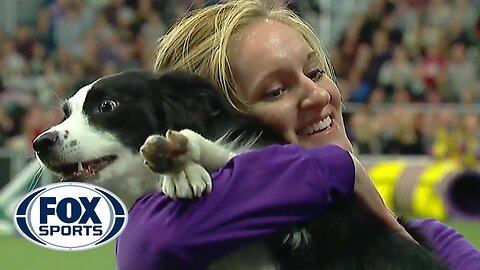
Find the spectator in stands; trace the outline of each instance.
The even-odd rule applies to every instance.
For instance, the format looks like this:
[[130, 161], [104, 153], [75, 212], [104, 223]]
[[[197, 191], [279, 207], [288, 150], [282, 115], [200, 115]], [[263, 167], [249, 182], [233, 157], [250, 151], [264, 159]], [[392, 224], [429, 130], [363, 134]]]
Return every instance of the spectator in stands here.
[[6, 142], [9, 137], [9, 135], [13, 133], [14, 126], [14, 122], [4, 107], [0, 105], [0, 148]]
[[468, 58], [467, 53], [467, 48], [465, 44], [461, 42], [456, 42], [451, 46], [450, 56], [447, 67], [449, 83], [449, 87], [455, 96], [456, 100], [459, 100], [462, 95], [461, 91], [466, 90], [465, 86], [469, 86], [477, 84], [477, 69], [471, 59]]
[[436, 114], [437, 115], [434, 127], [435, 128], [434, 133], [435, 134], [434, 143], [432, 147], [432, 154], [434, 158], [438, 159], [453, 158], [457, 158], [459, 154], [459, 143], [460, 131], [457, 120], [460, 116], [451, 108], [445, 108]]
[[398, 89], [403, 89], [411, 86], [412, 82], [411, 80], [413, 76], [413, 66], [410, 62], [406, 51], [404, 47], [400, 45], [398, 45], [393, 48], [393, 54], [392, 58], [386, 61], [381, 67], [379, 71], [379, 76], [378, 81], [379, 85], [385, 87], [390, 97]]
[[31, 143], [36, 136], [39, 135], [44, 128], [44, 109], [38, 106], [30, 106], [25, 112], [22, 117], [20, 131], [20, 133], [11, 138], [6, 141], [6, 145], [7, 149], [20, 153], [26, 156], [33, 156], [33, 150], [31, 147]]
[[461, 135], [459, 138], [459, 155], [460, 161], [463, 166], [470, 167], [475, 167], [480, 160], [480, 141], [479, 137], [480, 133], [479, 124], [479, 119], [478, 115], [474, 114], [467, 114], [462, 118], [461, 125]]

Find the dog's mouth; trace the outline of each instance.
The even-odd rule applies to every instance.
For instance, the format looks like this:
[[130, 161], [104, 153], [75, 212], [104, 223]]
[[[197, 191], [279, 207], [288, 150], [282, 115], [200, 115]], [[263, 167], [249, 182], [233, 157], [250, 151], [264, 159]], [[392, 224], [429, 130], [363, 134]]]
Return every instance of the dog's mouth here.
[[91, 177], [107, 167], [114, 162], [117, 158], [117, 156], [112, 155], [93, 160], [81, 162], [50, 165], [50, 168], [54, 171], [58, 173], [63, 177], [62, 181], [75, 181]]

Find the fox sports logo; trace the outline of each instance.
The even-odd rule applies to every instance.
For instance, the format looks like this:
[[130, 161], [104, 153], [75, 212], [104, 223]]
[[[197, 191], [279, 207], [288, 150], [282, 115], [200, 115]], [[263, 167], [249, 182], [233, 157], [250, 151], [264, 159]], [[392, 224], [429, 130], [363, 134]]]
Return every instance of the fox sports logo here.
[[14, 218], [15, 227], [22, 236], [33, 243], [46, 248], [67, 251], [91, 249], [107, 243], [116, 238], [123, 230], [127, 223], [127, 210], [124, 204], [116, 195], [105, 189], [91, 184], [70, 182], [50, 184], [34, 190], [26, 195], [17, 206]]

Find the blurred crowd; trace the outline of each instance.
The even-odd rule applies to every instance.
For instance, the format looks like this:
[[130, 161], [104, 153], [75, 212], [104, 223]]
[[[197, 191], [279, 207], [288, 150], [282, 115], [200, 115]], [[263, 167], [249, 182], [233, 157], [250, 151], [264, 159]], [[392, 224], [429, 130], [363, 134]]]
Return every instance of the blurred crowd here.
[[366, 154], [430, 154], [437, 158], [456, 157], [466, 164], [474, 164], [480, 157], [479, 131], [480, 71], [480, 1], [468, 0], [455, 0], [393, 1], [371, 0], [362, 13], [353, 13], [340, 37], [329, 49], [339, 80], [340, 87], [346, 100], [361, 104], [348, 118], [348, 126], [350, 134], [357, 147], [358, 152]]
[[[437, 157], [460, 156], [469, 162], [480, 156], [478, 144], [480, 87], [480, 0], [290, 0], [266, 0], [281, 5], [287, 5], [309, 22], [328, 48], [346, 104], [348, 130], [358, 152], [369, 154], [431, 154]], [[34, 0], [39, 3], [31, 18], [19, 22], [11, 34], [0, 28], [0, 147], [31, 154], [31, 140], [40, 132], [63, 118], [58, 103], [72, 94], [75, 90], [97, 78], [131, 68], [151, 68], [154, 43], [177, 19], [190, 9], [219, 2], [211, 0]]]

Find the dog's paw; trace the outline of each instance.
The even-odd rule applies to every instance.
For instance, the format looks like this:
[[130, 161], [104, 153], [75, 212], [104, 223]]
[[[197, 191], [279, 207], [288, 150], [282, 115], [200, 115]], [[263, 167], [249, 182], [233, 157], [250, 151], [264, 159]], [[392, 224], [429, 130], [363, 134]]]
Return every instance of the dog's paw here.
[[180, 132], [168, 130], [165, 136], [157, 135], [152, 135], [148, 137], [140, 149], [140, 153], [144, 160], [144, 164], [149, 167], [153, 171], [159, 173], [170, 173], [182, 171], [188, 163], [194, 162], [198, 161], [199, 151], [195, 145], [191, 143], [187, 137]]
[[162, 173], [168, 170], [168, 160], [171, 153], [174, 147], [171, 142], [167, 140], [168, 139], [161, 135], [150, 135], [146, 140], [140, 149], [140, 154], [144, 160], [144, 164], [149, 167], [153, 171], [158, 173]]
[[181, 198], [185, 199], [189, 199], [201, 197], [205, 193], [209, 193], [212, 189], [212, 184], [210, 176], [208, 172], [205, 168], [198, 164], [194, 163], [190, 163], [185, 166], [185, 169], [179, 172], [166, 174], [163, 176], [163, 180], [161, 184], [162, 192], [166, 195], [172, 198], [177, 199]]
[[204, 193], [209, 193], [212, 187], [210, 175], [206, 169], [197, 163], [200, 157], [200, 147], [194, 143], [196, 134], [188, 130], [183, 130], [179, 132], [168, 130], [165, 136], [157, 135], [149, 136], [140, 149], [140, 153], [144, 160], [145, 165], [149, 167], [154, 172], [163, 174], [163, 180], [160, 185], [163, 193], [172, 198], [190, 198], [199, 197]]

